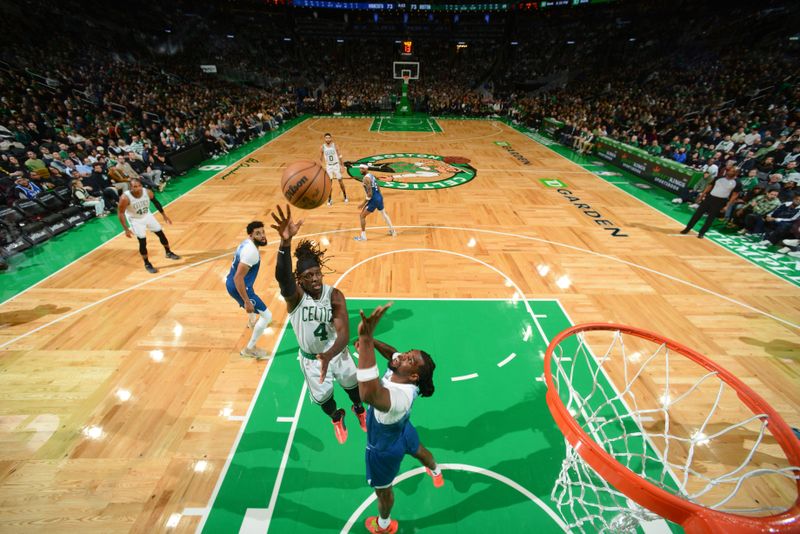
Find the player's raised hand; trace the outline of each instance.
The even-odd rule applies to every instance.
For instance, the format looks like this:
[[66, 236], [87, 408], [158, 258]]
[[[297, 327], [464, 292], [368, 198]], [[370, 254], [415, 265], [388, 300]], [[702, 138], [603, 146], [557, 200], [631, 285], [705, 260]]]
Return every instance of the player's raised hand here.
[[288, 204], [286, 206], [286, 212], [285, 215], [280, 205], [276, 206], [278, 212], [278, 216], [273, 212], [270, 214], [277, 224], [270, 226], [278, 232], [282, 240], [288, 241], [297, 234], [304, 221], [302, 219], [296, 222], [291, 220], [291, 210]]
[[320, 384], [324, 383], [327, 373], [329, 363], [333, 356], [327, 356], [323, 354], [317, 354], [316, 357], [320, 364], [320, 375], [319, 382]]
[[372, 337], [376, 327], [381, 318], [384, 314], [393, 304], [393, 301], [378, 307], [373, 310], [369, 317], [364, 314], [363, 310], [360, 310], [361, 321], [358, 327], [358, 332], [359, 336]]

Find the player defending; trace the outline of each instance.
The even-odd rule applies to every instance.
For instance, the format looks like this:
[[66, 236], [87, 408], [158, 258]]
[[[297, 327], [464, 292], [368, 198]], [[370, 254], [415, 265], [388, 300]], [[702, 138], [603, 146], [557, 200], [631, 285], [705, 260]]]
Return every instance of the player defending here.
[[365, 200], [359, 205], [360, 215], [361, 235], [354, 238], [357, 241], [366, 241], [366, 216], [377, 209], [389, 226], [389, 236], [396, 236], [396, 232], [393, 227], [389, 215], [385, 212], [383, 198], [377, 180], [373, 174], [368, 171], [368, 165], [362, 163], [359, 168], [363, 176], [362, 183], [364, 187], [366, 196]]
[[124, 230], [126, 237], [130, 238], [135, 235], [139, 243], [139, 252], [143, 259], [145, 268], [150, 274], [159, 272], [149, 261], [146, 243], [146, 229], [154, 232], [158, 237], [166, 252], [166, 258], [178, 261], [181, 257], [171, 251], [168, 240], [163, 231], [161, 226], [150, 211], [150, 204], [151, 200], [163, 217], [166, 223], [172, 224], [171, 220], [166, 214], [162, 206], [151, 190], [143, 188], [142, 182], [137, 178], [132, 178], [129, 183], [129, 190], [123, 193], [118, 204], [118, 217]]
[[234, 255], [234, 259], [226, 281], [226, 288], [229, 294], [250, 316], [249, 325], [253, 330], [250, 340], [244, 349], [239, 353], [243, 356], [259, 359], [267, 357], [267, 353], [256, 347], [256, 342], [270, 324], [273, 316], [266, 305], [253, 290], [253, 285], [260, 269], [260, 254], [258, 248], [267, 245], [263, 221], [252, 221], [246, 227], [248, 238], [241, 242]]
[[[337, 180], [344, 196], [344, 204], [349, 202], [343, 181], [342, 166], [342, 158], [338, 148], [332, 140], [332, 135], [329, 133], [324, 133], [324, 143], [321, 147], [320, 154], [321, 163], [326, 167], [327, 173], [331, 178]], [[332, 187], [327, 203], [328, 207], [332, 205], [332, 191]]]
[[[389, 518], [394, 502], [392, 483], [399, 471], [401, 462], [405, 454], [412, 455], [424, 465], [436, 488], [443, 486], [444, 479], [430, 451], [421, 444], [416, 430], [410, 421], [410, 412], [416, 396], [429, 397], [434, 393], [433, 376], [435, 365], [430, 355], [423, 351], [414, 349], [400, 354], [395, 348], [373, 338], [373, 334], [380, 319], [392, 303], [374, 309], [369, 318], [360, 310], [361, 320], [358, 329], [357, 349], [359, 353], [359, 362], [357, 374], [361, 398], [370, 405], [367, 414], [366, 474], [368, 484], [374, 488], [378, 501], [379, 516], [367, 517], [366, 528], [370, 533], [395, 533], [398, 529], [398, 522]], [[375, 348], [389, 361], [389, 368], [380, 380], [375, 358]]]
[[349, 325], [345, 297], [340, 290], [323, 284], [324, 251], [308, 240], [300, 241], [294, 254], [297, 259], [295, 273], [291, 269], [291, 241], [304, 221], [292, 222], [290, 209], [287, 204], [285, 216], [281, 208], [277, 206], [278, 216], [271, 214], [277, 224], [271, 227], [277, 230], [281, 238], [276, 267], [276, 277], [288, 308], [290, 320], [298, 341], [301, 367], [312, 399], [332, 420], [336, 439], [342, 444], [347, 440], [347, 431], [344, 421], [345, 410], [338, 408], [333, 395], [333, 383], [334, 379], [344, 388], [353, 403], [351, 409], [358, 419], [362, 430], [366, 431], [366, 414], [360, 398], [355, 366], [348, 350], [349, 336]]

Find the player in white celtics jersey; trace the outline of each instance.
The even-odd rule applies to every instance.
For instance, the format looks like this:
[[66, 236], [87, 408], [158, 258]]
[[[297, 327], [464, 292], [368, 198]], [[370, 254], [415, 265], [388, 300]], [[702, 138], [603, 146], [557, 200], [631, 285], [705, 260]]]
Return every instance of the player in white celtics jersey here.
[[157, 269], [149, 261], [146, 243], [146, 231], [149, 230], [156, 234], [164, 248], [168, 259], [177, 260], [181, 257], [171, 251], [168, 240], [163, 231], [161, 226], [150, 211], [150, 202], [152, 201], [167, 223], [172, 224], [171, 220], [164, 211], [162, 206], [150, 189], [145, 189], [139, 179], [131, 178], [129, 185], [129, 190], [124, 192], [121, 196], [118, 205], [118, 217], [125, 232], [126, 237], [130, 238], [135, 235], [139, 243], [139, 251], [144, 263], [145, 269], [151, 273], [158, 273]]
[[[321, 147], [320, 152], [320, 159], [325, 166], [328, 174], [331, 178], [337, 180], [344, 196], [344, 204], [349, 202], [343, 181], [342, 166], [342, 159], [340, 151], [333, 141], [331, 133], [324, 133], [324, 143]], [[332, 205], [332, 193], [333, 189], [332, 187], [327, 204], [328, 206]]]
[[347, 438], [347, 430], [344, 420], [345, 410], [338, 408], [334, 396], [333, 385], [334, 379], [345, 389], [352, 403], [351, 409], [357, 417], [362, 430], [366, 432], [366, 414], [360, 398], [355, 365], [349, 351], [349, 322], [345, 298], [342, 292], [336, 288], [323, 284], [324, 251], [310, 241], [302, 240], [295, 249], [296, 267], [293, 274], [291, 258], [291, 241], [304, 221], [292, 221], [290, 208], [287, 204], [285, 215], [280, 206], [276, 207], [279, 215], [271, 214], [277, 224], [271, 226], [279, 232], [281, 240], [276, 267], [276, 277], [289, 311], [289, 318], [296, 335], [299, 347], [299, 362], [312, 398], [332, 420], [336, 439], [343, 444]]

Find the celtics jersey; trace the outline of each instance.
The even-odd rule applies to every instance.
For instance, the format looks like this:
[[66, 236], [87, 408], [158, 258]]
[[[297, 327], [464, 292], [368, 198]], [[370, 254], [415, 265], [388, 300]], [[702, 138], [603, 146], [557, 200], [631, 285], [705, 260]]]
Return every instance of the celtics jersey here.
[[337, 336], [333, 321], [333, 314], [331, 298], [333, 288], [327, 285], [323, 285], [321, 294], [319, 299], [315, 300], [306, 292], [299, 303], [289, 315], [290, 321], [294, 330], [301, 350], [309, 354], [319, 354], [329, 349], [335, 341]]
[[129, 191], [125, 191], [124, 194], [129, 200], [129, 204], [126, 208], [125, 214], [130, 219], [145, 218], [149, 213], [150, 199], [146, 190], [142, 189], [141, 196], [137, 198]]
[[329, 147], [327, 144], [322, 144], [323, 156], [327, 166], [335, 166], [339, 165], [339, 161], [338, 152], [336, 148], [335, 143], [331, 143]]

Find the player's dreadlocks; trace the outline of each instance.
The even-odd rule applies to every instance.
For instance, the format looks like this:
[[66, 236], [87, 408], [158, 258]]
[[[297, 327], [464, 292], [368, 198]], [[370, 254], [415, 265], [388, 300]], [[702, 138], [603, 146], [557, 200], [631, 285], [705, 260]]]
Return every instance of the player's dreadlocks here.
[[302, 240], [296, 247], [294, 255], [297, 260], [296, 262], [295, 279], [299, 281], [300, 275], [309, 268], [317, 267], [324, 268], [326, 261], [324, 255], [326, 251], [321, 249], [318, 244], [309, 240]]
[[420, 350], [421, 355], [425, 364], [419, 367], [418, 370], [419, 377], [417, 383], [421, 397], [429, 397], [433, 395], [435, 389], [433, 381], [433, 373], [436, 366], [429, 354]]

